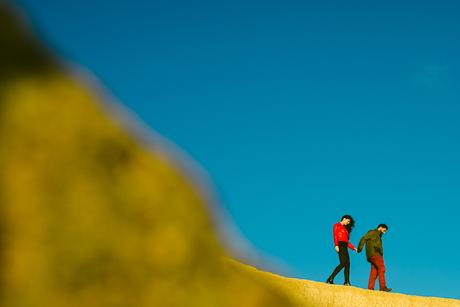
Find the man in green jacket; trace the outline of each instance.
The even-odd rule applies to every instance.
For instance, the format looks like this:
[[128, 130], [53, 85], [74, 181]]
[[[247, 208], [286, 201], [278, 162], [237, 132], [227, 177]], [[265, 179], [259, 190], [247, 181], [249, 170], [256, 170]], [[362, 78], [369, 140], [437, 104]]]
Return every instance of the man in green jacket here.
[[366, 256], [371, 265], [371, 270], [368, 285], [368, 289], [374, 290], [375, 283], [377, 276], [379, 277], [380, 291], [384, 291], [388, 292], [392, 290], [386, 286], [385, 275], [385, 267], [383, 257], [383, 247], [381, 237], [385, 234], [389, 227], [385, 224], [379, 224], [377, 228], [369, 231], [361, 238], [357, 250], [359, 254], [362, 250], [365, 243], [366, 245]]

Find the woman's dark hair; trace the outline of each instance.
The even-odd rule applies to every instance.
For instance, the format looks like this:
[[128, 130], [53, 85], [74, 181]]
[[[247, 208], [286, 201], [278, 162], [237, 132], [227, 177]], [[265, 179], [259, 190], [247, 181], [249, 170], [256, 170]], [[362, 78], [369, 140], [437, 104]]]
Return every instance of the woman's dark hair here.
[[349, 219], [350, 221], [351, 222], [347, 225], [344, 225], [344, 227], [349, 231], [347, 232], [351, 233], [354, 226], [355, 226], [355, 222], [352, 216], [350, 215], [345, 215], [341, 218], [341, 222], [344, 219]]

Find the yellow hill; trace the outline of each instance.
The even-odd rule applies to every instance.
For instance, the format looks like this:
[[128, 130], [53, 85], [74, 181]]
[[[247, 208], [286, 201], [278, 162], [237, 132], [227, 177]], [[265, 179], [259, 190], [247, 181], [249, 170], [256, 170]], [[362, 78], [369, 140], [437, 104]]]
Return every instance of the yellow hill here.
[[242, 264], [234, 260], [228, 259], [226, 261], [228, 266], [235, 270], [244, 272], [253, 276], [256, 280], [261, 280], [270, 284], [284, 293], [291, 298], [296, 307], [365, 307], [369, 306], [388, 307], [458, 307], [460, 306], [460, 300], [414, 296], [395, 293], [390, 293], [337, 285], [329, 285], [324, 283], [285, 277], [268, 272], [262, 271], [248, 265]]

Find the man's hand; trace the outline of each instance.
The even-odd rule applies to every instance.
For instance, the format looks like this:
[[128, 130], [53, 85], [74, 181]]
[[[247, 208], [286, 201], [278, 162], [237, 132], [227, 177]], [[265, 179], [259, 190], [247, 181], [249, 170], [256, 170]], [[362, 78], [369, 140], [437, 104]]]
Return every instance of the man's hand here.
[[340, 247], [336, 246], [335, 247], [336, 252], [339, 252], [339, 248]]
[[358, 251], [356, 247], [354, 250], [357, 254], [358, 252]]

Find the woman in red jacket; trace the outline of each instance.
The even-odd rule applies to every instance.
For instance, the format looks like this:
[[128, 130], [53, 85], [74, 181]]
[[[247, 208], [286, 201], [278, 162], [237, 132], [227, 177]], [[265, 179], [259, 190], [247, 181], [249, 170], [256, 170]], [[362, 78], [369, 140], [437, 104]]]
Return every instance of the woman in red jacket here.
[[347, 247], [357, 252], [357, 250], [349, 240], [349, 235], [352, 230], [354, 226], [354, 222], [353, 218], [349, 215], [344, 215], [339, 223], [334, 224], [333, 229], [333, 233], [335, 249], [338, 254], [340, 263], [334, 270], [326, 282], [329, 284], [333, 284], [333, 281], [336, 275], [345, 267], [344, 273], [345, 281], [343, 285], [350, 286], [349, 276], [350, 266], [350, 261]]

